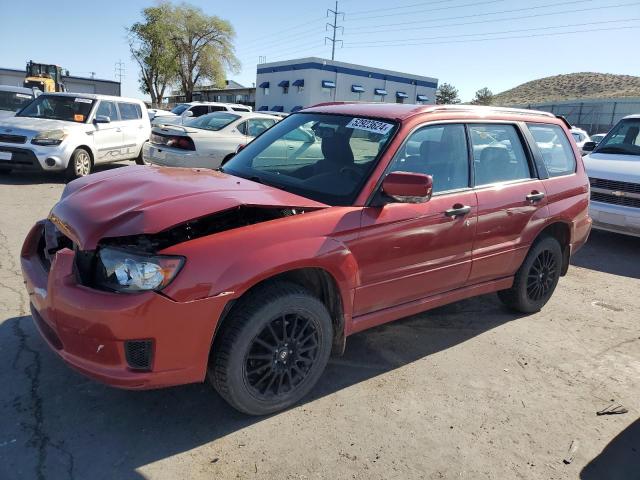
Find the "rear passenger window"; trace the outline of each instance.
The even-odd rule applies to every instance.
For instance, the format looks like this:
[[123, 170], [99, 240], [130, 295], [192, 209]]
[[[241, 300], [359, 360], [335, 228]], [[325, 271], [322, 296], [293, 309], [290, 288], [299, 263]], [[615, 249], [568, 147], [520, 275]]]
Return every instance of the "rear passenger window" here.
[[526, 155], [516, 128], [512, 125], [489, 124], [485, 125], [471, 124], [469, 130], [472, 145], [475, 185], [485, 185], [531, 178], [531, 173]]
[[194, 118], [209, 113], [209, 108], [205, 105], [199, 105], [191, 108], [190, 110], [192, 113]]
[[209, 112], [224, 111], [228, 110], [223, 106], [217, 106], [213, 105], [215, 106], [209, 106]]
[[433, 179], [433, 193], [469, 187], [469, 169], [467, 143], [464, 126], [457, 124], [449, 124], [423, 127], [410, 135], [405, 144], [396, 155], [393, 161], [390, 172], [399, 171], [431, 175]]
[[541, 154], [549, 176], [552, 177], [574, 174], [576, 167], [576, 162], [574, 152], [562, 128], [556, 125], [532, 124], [527, 124]]
[[121, 120], [130, 120], [141, 119], [142, 117], [141, 113], [141, 109], [139, 105], [131, 103], [123, 103], [119, 102], [118, 107], [120, 111]]

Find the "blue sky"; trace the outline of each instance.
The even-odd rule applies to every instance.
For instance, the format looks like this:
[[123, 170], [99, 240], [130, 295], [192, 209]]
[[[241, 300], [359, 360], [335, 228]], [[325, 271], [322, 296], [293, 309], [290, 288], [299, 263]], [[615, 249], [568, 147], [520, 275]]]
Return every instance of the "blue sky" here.
[[[337, 60], [434, 77], [459, 87], [463, 100], [470, 100], [477, 89], [486, 86], [496, 93], [530, 80], [556, 74], [586, 71], [640, 75], [640, 62], [636, 53], [640, 29], [640, 0], [571, 0], [560, 2], [549, 0], [397, 0], [393, 2], [378, 0], [340, 0], [339, 10], [344, 11], [344, 34], [340, 33], [344, 48], [336, 48]], [[70, 70], [72, 75], [87, 76], [93, 71], [98, 78], [114, 79], [114, 64], [121, 59], [127, 66], [122, 95], [140, 97], [137, 67], [130, 57], [124, 29], [139, 19], [141, 10], [155, 2], [148, 0], [130, 0], [90, 1], [66, 0], [59, 2], [31, 0], [26, 12], [24, 5], [13, 0], [0, 0], [3, 22], [0, 31], [0, 66], [23, 69], [27, 60], [56, 63]], [[333, 1], [272, 0], [268, 2], [248, 1], [242, 2], [191, 0], [207, 13], [229, 20], [236, 30], [236, 52], [242, 63], [242, 71], [228, 76], [248, 86], [255, 82], [256, 65], [260, 56], [272, 61], [311, 56], [330, 58], [330, 46], [324, 46], [326, 9], [335, 6]]]

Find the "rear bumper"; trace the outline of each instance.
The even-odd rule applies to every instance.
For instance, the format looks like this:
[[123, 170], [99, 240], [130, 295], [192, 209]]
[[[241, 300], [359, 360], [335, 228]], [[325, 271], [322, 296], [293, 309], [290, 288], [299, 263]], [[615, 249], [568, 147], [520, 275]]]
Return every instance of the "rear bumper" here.
[[223, 158], [211, 154], [207, 156], [194, 152], [180, 150], [164, 147], [159, 147], [148, 143], [143, 146], [143, 159], [152, 164], [160, 166], [195, 168], [206, 168], [215, 169], [220, 167]]
[[[31, 230], [25, 242], [21, 256], [22, 270], [30, 300], [34, 322], [47, 343], [69, 366], [94, 379], [115, 387], [131, 389], [147, 389], [204, 381], [213, 333], [224, 308], [226, 299], [216, 298], [180, 303], [154, 292], [135, 294], [119, 294], [95, 290], [78, 284], [74, 271], [74, 252], [68, 249], [58, 250], [48, 272], [36, 251], [43, 227], [41, 222]], [[132, 340], [152, 340], [152, 360], [148, 371], [142, 371], [129, 367], [125, 352], [125, 342]]]
[[594, 228], [632, 236], [640, 236], [640, 208], [629, 207], [620, 205], [616, 205], [595, 201], [591, 201], [590, 206], [590, 214], [593, 219], [593, 226]]

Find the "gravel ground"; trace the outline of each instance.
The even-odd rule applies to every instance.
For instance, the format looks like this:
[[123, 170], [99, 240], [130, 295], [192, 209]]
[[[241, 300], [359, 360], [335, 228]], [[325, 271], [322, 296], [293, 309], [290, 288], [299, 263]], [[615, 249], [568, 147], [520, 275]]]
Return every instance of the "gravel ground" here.
[[[379, 479], [640, 479], [640, 327], [640, 239], [593, 231], [590, 241], [576, 257], [549, 304], [541, 313], [521, 317], [505, 310], [494, 295], [464, 301], [359, 334], [349, 339], [345, 356], [333, 360], [311, 397], [294, 409], [265, 418], [248, 417], [231, 410], [208, 385], [192, 385], [156, 391], [130, 392], [109, 388], [82, 377], [65, 366], [40, 339], [30, 318], [18, 260], [21, 243], [32, 223], [46, 215], [65, 185], [57, 178], [17, 174], [0, 178], [0, 479], [174, 479], [178, 478]], [[612, 403], [621, 404], [629, 410], [623, 415], [597, 416], [596, 412]], [[572, 443], [577, 447], [570, 464], [564, 463]]]

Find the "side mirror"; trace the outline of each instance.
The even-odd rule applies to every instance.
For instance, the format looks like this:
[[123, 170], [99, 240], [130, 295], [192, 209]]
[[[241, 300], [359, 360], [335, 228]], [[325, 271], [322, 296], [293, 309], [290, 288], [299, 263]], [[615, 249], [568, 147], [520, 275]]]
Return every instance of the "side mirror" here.
[[194, 116], [193, 111], [189, 110], [185, 112], [183, 116], [187, 118], [192, 117]]
[[432, 195], [433, 183], [432, 176], [418, 173], [400, 172], [392, 172], [385, 177], [382, 184], [382, 191], [388, 196], [401, 203], [423, 203], [429, 201]]
[[590, 152], [594, 150], [597, 144], [596, 142], [590, 141], [589, 142], [585, 142], [582, 148], [583, 152], [584, 151]]
[[94, 123], [98, 124], [102, 123], [104, 124], [111, 123], [111, 120], [109, 116], [101, 115], [97, 115], [94, 120]]

